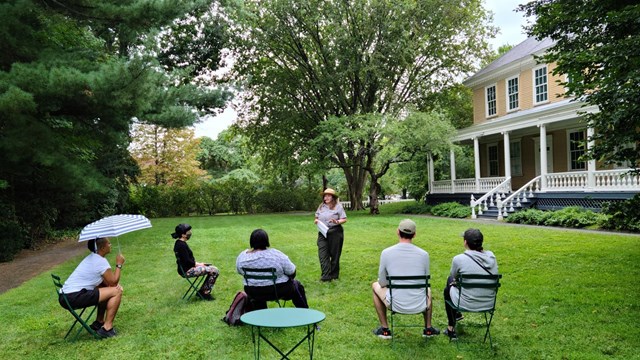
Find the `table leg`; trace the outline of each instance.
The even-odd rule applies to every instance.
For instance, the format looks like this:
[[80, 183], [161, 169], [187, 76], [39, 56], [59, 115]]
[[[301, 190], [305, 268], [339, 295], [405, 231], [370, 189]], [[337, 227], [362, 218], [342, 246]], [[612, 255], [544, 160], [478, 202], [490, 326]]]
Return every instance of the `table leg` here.
[[[261, 333], [261, 327], [257, 326], [258, 336], [258, 340], [257, 345], [254, 339], [254, 358], [259, 360], [260, 346], [260, 340], [262, 339], [265, 341], [275, 350], [282, 356], [281, 360], [285, 359], [289, 359], [288, 355], [290, 354], [297, 348], [307, 339], [309, 349], [310, 359], [313, 359], [313, 353], [315, 341], [315, 334], [316, 324], [311, 325], [307, 325], [307, 331], [305, 336], [290, 350], [285, 354], [279, 349]], [[252, 339], [253, 337], [253, 327], [252, 325]], [[257, 347], [257, 353], [256, 350], [256, 345]]]

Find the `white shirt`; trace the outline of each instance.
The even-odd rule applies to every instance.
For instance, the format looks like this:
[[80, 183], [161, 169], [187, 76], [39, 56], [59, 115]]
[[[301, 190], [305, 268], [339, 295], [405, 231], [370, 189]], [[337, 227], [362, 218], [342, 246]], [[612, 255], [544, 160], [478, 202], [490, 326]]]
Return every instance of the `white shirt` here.
[[111, 268], [106, 258], [94, 253], [92, 253], [85, 257], [65, 282], [61, 291], [67, 294], [77, 292], [83, 289], [92, 290], [103, 282], [102, 276], [106, 270]]

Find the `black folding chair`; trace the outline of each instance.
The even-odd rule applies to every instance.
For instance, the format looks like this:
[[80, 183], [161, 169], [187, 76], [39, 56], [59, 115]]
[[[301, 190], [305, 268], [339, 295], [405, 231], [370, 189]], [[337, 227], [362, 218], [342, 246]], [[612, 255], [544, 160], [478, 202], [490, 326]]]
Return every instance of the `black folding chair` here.
[[[67, 332], [64, 338], [66, 339], [70, 334], [78, 323], [81, 325], [72, 340], [75, 341], [80, 334], [84, 328], [90, 335], [97, 339], [102, 339], [87, 323], [94, 313], [97, 307], [97, 306], [88, 307], [82, 308], [80, 312], [76, 312], [77, 309], [72, 308], [66, 295], [62, 290], [62, 286], [61, 280], [59, 276], [52, 273], [51, 275], [55, 287], [56, 295], [56, 300], [60, 294], [63, 298], [67, 306], [67, 310], [72, 314], [75, 320]], [[87, 316], [83, 318], [84, 313], [88, 308], [92, 308]]]
[[203, 295], [198, 291], [203, 283], [207, 275], [207, 273], [192, 277], [188, 277], [185, 270], [182, 266], [177, 252], [175, 252], [176, 260], [178, 267], [180, 276], [187, 280], [189, 284], [188, 288], [182, 297], [182, 301], [183, 300], [189, 301], [195, 293], [200, 299], [204, 299]]
[[[478, 313], [483, 313], [484, 315], [486, 329], [483, 343], [485, 343], [488, 336], [490, 343], [490, 347], [492, 347], [492, 341], [490, 331], [490, 327], [494, 314], [498, 290], [501, 286], [500, 281], [503, 275], [499, 274], [494, 275], [484, 274], [459, 274], [454, 281], [456, 281], [455, 285], [459, 290], [459, 294], [458, 301], [454, 304], [451, 300], [446, 300], [447, 304], [457, 311], [459, 312]], [[483, 310], [471, 310], [460, 306], [460, 300], [463, 296], [463, 292], [470, 289], [485, 289], [493, 294], [492, 302]], [[458, 325], [456, 321], [456, 329]], [[459, 339], [456, 343], [460, 343]]]
[[[427, 299], [428, 292], [430, 275], [423, 274], [425, 275], [401, 276], [388, 276], [386, 277], [388, 284], [390, 303], [389, 309], [391, 313], [390, 317], [392, 344], [395, 336], [394, 314], [411, 315], [423, 314], [422, 312], [410, 313], [399, 312], [393, 308], [393, 303], [394, 289], [423, 289], [425, 299]], [[417, 327], [424, 328], [424, 320], [418, 325], [397, 325], [397, 327]], [[428, 305], [428, 299], [427, 301], [427, 307]]]
[[275, 268], [252, 268], [242, 267], [243, 275], [246, 283], [249, 284], [249, 280], [271, 280], [273, 284], [274, 292], [274, 299], [266, 301], [275, 301], [279, 307], [285, 307], [286, 303], [286, 300], [282, 300], [282, 304], [279, 297], [277, 289], [276, 282], [277, 277]]

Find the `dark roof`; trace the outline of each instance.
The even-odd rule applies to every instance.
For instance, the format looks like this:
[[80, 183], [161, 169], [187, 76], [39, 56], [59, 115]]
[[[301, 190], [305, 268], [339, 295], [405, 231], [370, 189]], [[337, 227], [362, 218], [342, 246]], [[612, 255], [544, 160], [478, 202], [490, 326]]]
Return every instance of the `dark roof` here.
[[484, 75], [511, 63], [533, 55], [540, 51], [552, 46], [556, 43], [548, 37], [540, 41], [534, 37], [530, 37], [525, 40], [491, 63], [464, 81], [467, 82]]

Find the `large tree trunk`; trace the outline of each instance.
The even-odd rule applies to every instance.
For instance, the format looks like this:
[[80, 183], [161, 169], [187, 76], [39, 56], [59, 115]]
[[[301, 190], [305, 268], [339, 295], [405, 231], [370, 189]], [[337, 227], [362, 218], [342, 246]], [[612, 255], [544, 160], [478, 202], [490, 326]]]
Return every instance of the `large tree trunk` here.
[[378, 196], [381, 190], [381, 186], [378, 182], [378, 177], [374, 176], [371, 176], [370, 186], [369, 197], [370, 214], [375, 215], [379, 214], [379, 209]]

